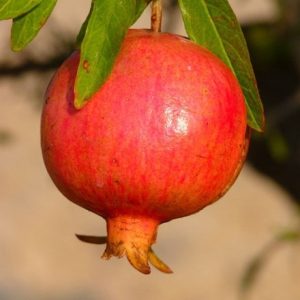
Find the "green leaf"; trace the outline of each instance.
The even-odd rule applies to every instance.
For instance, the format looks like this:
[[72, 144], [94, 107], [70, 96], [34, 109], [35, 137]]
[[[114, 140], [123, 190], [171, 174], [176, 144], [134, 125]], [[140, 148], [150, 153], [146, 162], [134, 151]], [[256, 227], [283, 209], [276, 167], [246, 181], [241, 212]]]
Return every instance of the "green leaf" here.
[[265, 255], [259, 255], [253, 259], [249, 264], [246, 269], [241, 279], [241, 285], [240, 287], [243, 292], [245, 292], [250, 289], [253, 285], [258, 276], [258, 275], [262, 268], [264, 264], [266, 258]]
[[80, 47], [85, 35], [87, 27], [91, 14], [93, 10], [93, 2], [92, 2], [90, 10], [88, 15], [81, 27], [76, 39], [76, 47], [79, 48], [80, 48]]
[[87, 24], [84, 37], [82, 41], [81, 48], [80, 62], [75, 83], [75, 100], [74, 104], [76, 108], [80, 109], [105, 81], [110, 73], [126, 33], [133, 21], [136, 15], [136, 0], [94, 0], [92, 3], [92, 10], [89, 18]]
[[131, 23], [135, 23], [135, 20], [136, 22], [138, 18], [139, 18], [146, 8], [151, 1], [152, 0], [137, 0], [136, 9], [136, 14], [133, 22]]
[[263, 108], [256, 82], [254, 73], [250, 59], [246, 42], [240, 26], [235, 15], [230, 6], [227, 0], [179, 0], [179, 3], [186, 30], [191, 40], [205, 47], [211, 51], [224, 61], [231, 69], [238, 79], [244, 94], [245, 98], [248, 116], [248, 125], [252, 128], [258, 131], [263, 131], [264, 127], [264, 115]]
[[25, 14], [14, 19], [11, 32], [11, 46], [13, 51], [19, 51], [26, 47], [38, 33], [39, 31], [46, 22], [49, 16], [53, 10], [57, 1], [58, 0], [43, 0], [40, 4]]
[[9, 19], [15, 18], [29, 11], [41, 2], [43, 0], [0, 0], [0, 20]]
[[296, 229], [291, 229], [283, 231], [276, 235], [252, 260], [248, 265], [241, 279], [241, 292], [247, 292], [253, 285], [263, 267], [266, 262], [270, 257], [274, 251], [278, 250], [278, 248], [282, 243], [287, 242], [300, 242], [300, 232], [298, 228]]
[[[86, 32], [87, 25], [89, 21], [90, 16], [93, 9], [93, 3], [90, 10], [90, 11], [86, 19], [82, 25], [79, 33], [76, 40], [76, 44], [79, 49]], [[136, 14], [132, 22], [132, 24], [135, 23], [138, 18], [139, 18], [146, 8], [151, 1], [152, 0], [138, 0], [136, 6]]]
[[277, 241], [292, 242], [296, 242], [300, 241], [300, 232], [299, 230], [295, 230], [291, 229], [283, 232], [279, 234], [277, 238], [279, 240]]

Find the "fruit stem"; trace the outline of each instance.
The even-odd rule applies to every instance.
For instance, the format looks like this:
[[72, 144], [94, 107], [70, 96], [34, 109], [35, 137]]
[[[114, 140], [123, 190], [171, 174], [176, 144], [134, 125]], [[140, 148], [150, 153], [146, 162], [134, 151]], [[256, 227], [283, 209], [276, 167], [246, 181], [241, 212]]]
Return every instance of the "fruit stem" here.
[[152, 31], [156, 32], [160, 32], [161, 31], [162, 15], [162, 0], [152, 0], [152, 5], [151, 22], [151, 27]]

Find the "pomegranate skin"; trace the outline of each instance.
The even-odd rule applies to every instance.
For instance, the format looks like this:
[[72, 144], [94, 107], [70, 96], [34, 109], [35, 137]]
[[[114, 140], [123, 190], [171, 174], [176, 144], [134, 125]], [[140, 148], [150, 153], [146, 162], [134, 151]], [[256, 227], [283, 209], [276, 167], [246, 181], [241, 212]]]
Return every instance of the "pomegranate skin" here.
[[[105, 218], [108, 222], [108, 239], [112, 238], [103, 257], [108, 258], [112, 255], [122, 256], [127, 251], [126, 247], [120, 250], [109, 249], [112, 244], [117, 242], [113, 236], [114, 227], [113, 220], [117, 220], [115, 224], [135, 224], [137, 219], [148, 228], [148, 223], [151, 228], [146, 249], [155, 241], [157, 224], [194, 213], [220, 198], [232, 184], [240, 171], [246, 155], [248, 144], [245, 103], [242, 92], [236, 79], [227, 66], [207, 50], [182, 37], [165, 33], [155, 33], [145, 30], [130, 30], [125, 39], [111, 74], [105, 83], [81, 110], [74, 109], [74, 83], [79, 61], [79, 53], [75, 52], [66, 60], [56, 73], [47, 90], [41, 125], [41, 142], [45, 165], [52, 179], [62, 193], [73, 202]], [[150, 270], [137, 267], [129, 258], [130, 262], [138, 269], [146, 274]], [[136, 232], [143, 226], [137, 225]]]

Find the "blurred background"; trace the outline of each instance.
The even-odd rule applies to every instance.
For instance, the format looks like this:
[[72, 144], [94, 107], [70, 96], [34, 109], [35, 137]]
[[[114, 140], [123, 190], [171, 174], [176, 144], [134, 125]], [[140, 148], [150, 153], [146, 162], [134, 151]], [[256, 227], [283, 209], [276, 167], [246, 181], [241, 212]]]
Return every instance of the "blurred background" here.
[[[99, 259], [105, 246], [84, 244], [75, 239], [74, 233], [104, 235], [106, 230], [104, 221], [95, 215], [76, 206], [64, 198], [57, 190], [46, 173], [42, 160], [39, 142], [39, 124], [44, 91], [54, 71], [72, 51], [76, 35], [89, 10], [90, 1], [59, 0], [51, 18], [35, 40], [24, 52], [17, 54], [9, 50], [10, 21], [0, 22], [0, 293], [0, 300], [16, 299], [93, 300], [138, 299], [233, 300], [237, 299], [262, 300], [300, 300], [300, 86], [299, 82], [300, 62], [300, 0], [230, 0], [231, 4], [241, 23], [248, 43], [266, 113], [267, 125], [265, 135], [254, 134], [247, 163], [236, 183], [223, 199], [200, 213], [162, 225], [159, 231], [157, 243], [154, 247], [159, 256], [171, 266], [175, 273], [171, 275], [162, 274], [155, 270], [148, 276], [140, 274], [130, 267], [126, 259], [106, 261]], [[165, 10], [163, 30], [185, 34], [176, 2], [164, 0]], [[149, 11], [147, 11], [134, 27], [149, 27]]]

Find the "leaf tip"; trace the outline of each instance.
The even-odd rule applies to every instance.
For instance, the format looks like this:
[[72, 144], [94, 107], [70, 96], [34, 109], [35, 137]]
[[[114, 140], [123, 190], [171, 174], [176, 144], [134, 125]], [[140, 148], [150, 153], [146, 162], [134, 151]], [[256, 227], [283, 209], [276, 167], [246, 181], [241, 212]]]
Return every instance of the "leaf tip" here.
[[14, 52], [19, 52], [23, 50], [23, 47], [11, 47], [11, 50]]
[[248, 119], [248, 126], [259, 133], [261, 133], [265, 132], [266, 126], [265, 116], [263, 112], [262, 112], [259, 120], [256, 120], [254, 121], [250, 119]]
[[11, 40], [11, 44], [10, 47], [13, 52], [19, 52], [24, 48], [23, 46], [19, 44], [14, 42], [15, 41]]
[[74, 100], [73, 104], [74, 104], [75, 109], [79, 110], [83, 108], [87, 102], [87, 100], [78, 98], [79, 97], [75, 97]]

